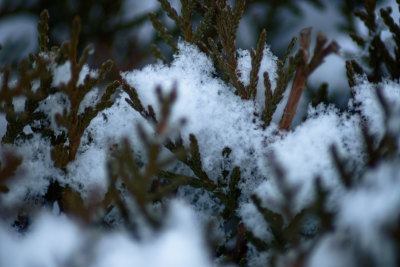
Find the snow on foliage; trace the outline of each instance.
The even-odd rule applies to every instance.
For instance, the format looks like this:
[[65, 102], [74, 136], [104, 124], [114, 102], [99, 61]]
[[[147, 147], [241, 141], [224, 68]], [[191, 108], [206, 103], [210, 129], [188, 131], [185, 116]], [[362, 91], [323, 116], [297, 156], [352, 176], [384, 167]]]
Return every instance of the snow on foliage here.
[[50, 151], [51, 148], [48, 140], [45, 140], [37, 135], [29, 141], [22, 141], [12, 147], [9, 145], [2, 145], [2, 150], [10, 150], [24, 157], [21, 165], [17, 171], [16, 174], [17, 179], [12, 179], [8, 184], [10, 188], [9, 194], [1, 194], [0, 199], [2, 205], [9, 206], [17, 205], [22, 201], [36, 200], [37, 197], [44, 195], [50, 182], [53, 177], [61, 177], [61, 172], [54, 167], [51, 160]]
[[[195, 134], [198, 140], [205, 171], [216, 175], [221, 161], [221, 151], [226, 147], [232, 147], [232, 164], [243, 166], [241, 187], [243, 196], [239, 211], [239, 215], [245, 224], [257, 237], [267, 241], [272, 239], [267, 225], [249, 199], [253, 193], [261, 198], [264, 206], [279, 212], [280, 203], [283, 199], [272, 170], [270, 156], [274, 156], [278, 164], [285, 167], [286, 182], [296, 190], [293, 212], [298, 213], [314, 200], [314, 179], [318, 176], [322, 177], [323, 186], [333, 191], [330, 202], [331, 208], [338, 211], [337, 227], [348, 230], [362, 242], [367, 249], [379, 238], [381, 244], [386, 244], [384, 236], [378, 230], [381, 224], [394, 224], [392, 215], [400, 205], [398, 175], [398, 162], [384, 164], [375, 171], [367, 173], [363, 183], [352, 191], [346, 192], [341, 184], [330, 153], [330, 148], [334, 143], [342, 155], [353, 158], [362, 158], [362, 138], [358, 125], [361, 117], [376, 130], [384, 129], [383, 111], [376, 99], [375, 87], [380, 87], [394, 108], [399, 106], [400, 85], [396, 82], [386, 81], [378, 85], [373, 85], [361, 79], [354, 89], [355, 95], [354, 102], [350, 102], [350, 108], [360, 112], [361, 116], [343, 113], [332, 106], [319, 105], [315, 108], [309, 108], [307, 119], [291, 132], [281, 135], [274, 134], [275, 125], [264, 131], [254, 114], [260, 108], [253, 101], [243, 101], [233, 93], [233, 89], [214, 76], [214, 69], [210, 59], [189, 44], [179, 43], [179, 52], [170, 66], [159, 64], [149, 65], [142, 69], [124, 73], [123, 78], [136, 88], [144, 105], [151, 105], [158, 108], [154, 88], [160, 84], [165, 94], [176, 82], [178, 90], [178, 98], [173, 108], [170, 125], [176, 125], [184, 117], [187, 122], [179, 131], [187, 145], [189, 134]], [[184, 216], [185, 222], [175, 219], [159, 237], [144, 244], [135, 243], [123, 233], [101, 236], [93, 250], [96, 260], [94, 266], [126, 266], [133, 261], [142, 266], [209, 266], [199, 233], [194, 223], [193, 215], [183, 204], [176, 204], [171, 207], [172, 216]], [[91, 123], [84, 136], [84, 140], [91, 138], [91, 142], [83, 141], [76, 160], [68, 166], [69, 176], [59, 181], [80, 190], [84, 195], [95, 187], [104, 193], [107, 187], [105, 166], [107, 148], [125, 136], [130, 138], [135, 145], [140, 143], [135, 128], [136, 122], [146, 123], [124, 102], [125, 94], [121, 94], [112, 107], [99, 114]], [[34, 222], [34, 227], [25, 236], [17, 237], [3, 226], [1, 258], [5, 265], [22, 266], [27, 262], [48, 266], [55, 266], [57, 262], [64, 262], [83, 245], [78, 237], [83, 230], [71, 221], [59, 216], [43, 215]], [[36, 137], [19, 145], [17, 151], [25, 157], [21, 169], [29, 172], [25, 179], [11, 186], [11, 191], [3, 200], [12, 203], [27, 196], [44, 193], [49, 182], [48, 177], [63, 177], [52, 166], [47, 143]], [[330, 238], [321, 240], [321, 245], [311, 258], [312, 266], [321, 254], [342, 253], [332, 249], [324, 250], [325, 246], [335, 246]], [[266, 48], [261, 71], [268, 71], [274, 78], [275, 58]], [[248, 52], [242, 50], [239, 68], [244, 78], [249, 72]], [[52, 232], [58, 229], [63, 229], [65, 246], [52, 245]], [[204, 201], [197, 201], [197, 205], [214, 206], [213, 201], [206, 195], [201, 196]], [[43, 239], [49, 247], [41, 246], [42, 252], [34, 253], [30, 251], [36, 242], [44, 243]], [[48, 114], [56, 112], [45, 103], [52, 102], [50, 98], [45, 100], [40, 108]], [[370, 249], [379, 255], [384, 252], [390, 254], [385, 246], [374, 246]], [[21, 258], [6, 256], [21, 250]], [[181, 193], [180, 197], [190, 201], [189, 193]], [[96, 97], [90, 96], [88, 102], [94, 102]], [[159, 257], [150, 257], [155, 251]], [[191, 234], [190, 242], [185, 238]]]
[[[269, 131], [263, 131], [260, 120], [253, 115], [260, 109], [251, 101], [244, 101], [238, 96], [233, 93], [233, 88], [225, 83], [220, 79], [215, 77], [215, 71], [211, 60], [194, 46], [186, 43], [179, 43], [179, 51], [170, 66], [160, 64], [149, 65], [142, 69], [124, 73], [123, 77], [131, 86], [135, 87], [144, 106], [152, 105], [159, 113], [155, 90], [156, 86], [161, 86], [165, 94], [177, 83], [177, 99], [174, 104], [171, 116], [171, 126], [177, 125], [181, 119], [185, 119], [186, 123], [180, 131], [181, 136], [187, 146], [189, 135], [193, 134], [197, 137], [204, 169], [212, 173], [211, 177], [218, 175], [218, 166], [222, 151], [226, 147], [232, 148], [232, 165], [241, 165], [246, 162], [248, 168], [244, 169], [245, 172], [257, 167], [257, 159], [263, 155], [263, 142], [267, 137]], [[275, 57], [266, 49], [265, 55], [261, 70], [270, 72], [272, 77], [275, 77]], [[249, 75], [248, 68], [251, 60], [247, 59], [241, 63], [243, 76]]]
[[[264, 46], [263, 55], [260, 65], [258, 76], [258, 84], [257, 89], [256, 104], [258, 105], [257, 110], [262, 110], [265, 105], [265, 89], [263, 85], [263, 73], [268, 72], [271, 83], [271, 88], [275, 88], [277, 76], [276, 72], [277, 68], [276, 64], [277, 58], [275, 55], [273, 55], [268, 46]], [[237, 53], [239, 54], [238, 61], [238, 70], [237, 70], [240, 74], [239, 80], [247, 87], [250, 83], [250, 73], [252, 68], [251, 63], [251, 58], [249, 50], [238, 49]]]
[[[369, 128], [372, 132], [372, 133], [382, 137], [385, 127], [385, 123], [384, 111], [377, 97], [377, 90], [380, 90], [391, 108], [391, 112], [398, 113], [400, 109], [400, 91], [399, 82], [397, 81], [386, 80], [377, 84], [373, 84], [360, 77], [359, 83], [353, 88], [355, 95], [354, 101], [350, 105], [354, 105], [356, 110], [360, 111], [367, 121]], [[394, 133], [398, 133], [398, 123], [399, 121], [394, 118], [390, 118], [390, 128], [394, 128]]]
[[[323, 208], [335, 215], [330, 229], [319, 238], [309, 238], [320, 226], [316, 218], [306, 216], [301, 227], [302, 248], [310, 251], [305, 262], [310, 266], [353, 266], [359, 263], [355, 252], [371, 256], [377, 266], [395, 266], [399, 258], [389, 235], [397, 229], [400, 216], [400, 166], [398, 149], [400, 138], [400, 85], [398, 80], [385, 80], [376, 84], [369, 82], [366, 77], [359, 76], [352, 90], [353, 95], [344, 111], [332, 105], [309, 106], [307, 115], [301, 123], [289, 132], [280, 132], [274, 122], [265, 129], [258, 115], [263, 109], [265, 95], [262, 74], [267, 71], [274, 89], [277, 77], [277, 59], [266, 45], [261, 63], [256, 100], [244, 100], [234, 93], [234, 88], [218, 77], [211, 59], [191, 43], [178, 42], [178, 51], [169, 65], [158, 63], [148, 65], [141, 69], [121, 73], [123, 80], [136, 90], [142, 106], [153, 106], [158, 118], [162, 112], [155, 90], [159, 86], [165, 96], [176, 86], [177, 93], [166, 132], [172, 138], [180, 136], [185, 147], [189, 147], [191, 133], [197, 140], [203, 169], [215, 184], [219, 182], [223, 168], [240, 166], [240, 194], [236, 217], [256, 239], [267, 244], [276, 241], [274, 222], [267, 222], [259, 210], [265, 208], [279, 220], [281, 214], [283, 227], [290, 225], [291, 220], [316, 203], [318, 197], [317, 184], [329, 194]], [[161, 227], [137, 237], [125, 229], [117, 228], [108, 232], [90, 229], [85, 223], [67, 217], [59, 211], [57, 204], [53, 205], [53, 213], [39, 212], [27, 229], [12, 227], [7, 220], [0, 220], [0, 266], [127, 266], [216, 266], [219, 259], [213, 261], [206, 246], [207, 238], [204, 226], [224, 210], [221, 203], [210, 191], [184, 186], [178, 189], [170, 199], [165, 200], [168, 212]], [[151, 136], [155, 135], [153, 125], [141, 117], [125, 100], [129, 96], [122, 92], [117, 95], [113, 105], [102, 111], [93, 119], [83, 135], [75, 159], [63, 170], [54, 167], [51, 156], [51, 140], [32, 132], [31, 126], [25, 126], [24, 131], [31, 138], [11, 144], [1, 144], [1, 149], [11, 150], [22, 157], [22, 163], [15, 173], [18, 179], [7, 181], [9, 193], [0, 195], [0, 209], [9, 206], [17, 207], [22, 202], [32, 203], [32, 209], [48, 204], [42, 199], [50, 183], [56, 181], [77, 191], [88, 204], [95, 193], [99, 200], [106, 198], [111, 172], [107, 165], [111, 152], [125, 138], [132, 144], [135, 155], [145, 165], [146, 145], [138, 132], [138, 124]], [[70, 104], [63, 93], [50, 94], [37, 108], [48, 116], [50, 125], [57, 136], [66, 132], [56, 124], [55, 115], [71, 108]], [[394, 158], [377, 162], [369, 162], [367, 134], [374, 138], [371, 146], [378, 145], [386, 136], [393, 137], [396, 149]], [[238, 49], [238, 74], [244, 85], [249, 83], [251, 64], [250, 51]], [[71, 80], [70, 61], [60, 65], [51, 65], [54, 75], [53, 86], [59, 86]], [[249, 244], [247, 258], [248, 266], [263, 266], [273, 252], [258, 252], [254, 244]], [[226, 247], [234, 247], [235, 240], [230, 240], [233, 230], [219, 217], [215, 234], [219, 239], [216, 243], [231, 242]], [[342, 159], [354, 174], [351, 187], [344, 182], [333, 151]], [[79, 108], [79, 113], [99, 102], [99, 90], [96, 86], [84, 99]], [[172, 162], [166, 168], [182, 175], [193, 176], [192, 170], [180, 163]], [[83, 84], [85, 76], [95, 77], [99, 74], [85, 65], [80, 74], [78, 84]], [[23, 101], [15, 99], [17, 110], [23, 110]], [[131, 203], [121, 184], [120, 193], [127, 202]], [[291, 206], [286, 208], [287, 195], [285, 189], [290, 191]], [[228, 160], [221, 152], [227, 147], [231, 149]], [[110, 220], [118, 221], [120, 214], [112, 214]], [[4, 134], [6, 125], [2, 124], [0, 133]], [[285, 266], [285, 259], [280, 259], [280, 266]], [[171, 156], [165, 148], [162, 155]]]

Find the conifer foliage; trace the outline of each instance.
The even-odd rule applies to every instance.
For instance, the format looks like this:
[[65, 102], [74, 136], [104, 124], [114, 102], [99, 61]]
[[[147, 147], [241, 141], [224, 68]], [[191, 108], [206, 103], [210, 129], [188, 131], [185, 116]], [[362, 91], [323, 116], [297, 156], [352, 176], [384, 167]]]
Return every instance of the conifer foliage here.
[[[38, 23], [38, 52], [20, 63], [17, 72], [9, 67], [0, 67], [0, 113], [2, 117], [0, 155], [0, 265], [11, 266], [17, 262], [12, 256], [17, 250], [24, 265], [73, 266], [158, 266], [373, 266], [398, 266], [400, 203], [400, 84], [400, 25], [393, 19], [390, 8], [377, 9], [377, 0], [365, 0], [365, 11], [354, 12], [368, 30], [368, 37], [353, 31], [350, 36], [365, 54], [345, 62], [351, 97], [347, 106], [341, 109], [321, 101], [310, 103], [307, 115], [297, 126], [292, 124], [310, 76], [332, 55], [342, 56], [339, 44], [318, 31], [314, 40], [311, 27], [303, 29], [288, 45], [282, 59], [273, 55], [268, 45], [268, 29], [261, 30], [255, 45], [247, 50], [237, 48], [238, 29], [248, 6], [258, 1], [181, 0], [179, 12], [169, 0], [158, 0], [162, 12], [150, 13], [149, 19], [157, 33], [174, 53], [172, 60], [156, 45], [151, 46], [157, 61], [141, 69], [122, 72], [118, 81], [107, 82], [107, 75], [114, 66], [111, 60], [104, 62], [98, 70], [91, 70], [87, 62], [94, 48], [91, 44], [79, 52], [79, 37], [83, 26], [79, 17], [73, 19], [70, 40], [49, 49], [49, 13], [44, 9]], [[27, 253], [34, 238], [54, 241], [45, 242], [36, 256]], [[179, 31], [172, 33], [164, 22], [164, 14], [172, 20]], [[382, 39], [381, 29], [390, 32], [391, 38]], [[282, 1], [294, 8], [292, 1]]]

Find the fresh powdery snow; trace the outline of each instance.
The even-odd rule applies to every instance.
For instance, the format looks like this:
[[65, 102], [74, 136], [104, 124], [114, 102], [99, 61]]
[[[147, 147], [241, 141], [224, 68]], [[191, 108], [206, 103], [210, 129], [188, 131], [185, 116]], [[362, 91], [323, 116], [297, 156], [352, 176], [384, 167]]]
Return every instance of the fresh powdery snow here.
[[60, 266], [82, 266], [105, 267], [112, 266], [121, 267], [136, 266], [151, 267], [155, 266], [172, 267], [185, 267], [189, 266], [198, 267], [212, 266], [211, 258], [206, 249], [200, 225], [191, 209], [177, 200], [171, 204], [171, 212], [166, 219], [167, 223], [161, 233], [139, 241], [132, 238], [130, 234], [122, 231], [105, 234], [87, 228], [74, 222], [63, 215], [58, 215], [43, 213], [38, 216], [31, 227], [30, 231], [22, 236], [8, 226], [1, 224], [0, 229], [0, 266], [26, 267], [31, 266], [51, 267]]
[[[274, 85], [276, 77], [276, 58], [266, 46], [259, 75], [260, 79], [256, 101], [245, 101], [233, 93], [235, 89], [218, 78], [210, 58], [191, 45], [181, 41], [178, 52], [170, 65], [156, 64], [121, 74], [123, 79], [136, 89], [143, 106], [152, 105], [158, 115], [160, 109], [155, 92], [158, 85], [166, 95], [176, 84], [178, 94], [171, 113], [170, 126], [172, 133], [183, 118], [187, 121], [179, 130], [185, 145], [189, 145], [189, 135], [194, 134], [198, 141], [204, 169], [214, 181], [221, 174], [222, 152], [226, 146], [232, 149], [230, 166], [240, 166], [241, 174], [240, 188], [242, 193], [237, 214], [246, 227], [257, 237], [269, 243], [273, 238], [269, 225], [258, 212], [250, 197], [253, 193], [260, 198], [262, 206], [283, 214], [281, 184], [274, 170], [279, 165], [284, 171], [284, 184], [294, 190], [292, 216], [297, 214], [315, 199], [315, 177], [320, 177], [322, 187], [330, 192], [327, 208], [336, 214], [335, 231], [316, 241], [308, 261], [311, 266], [350, 266], [356, 261], [351, 254], [351, 249], [343, 249], [342, 244], [350, 237], [361, 243], [366, 252], [382, 258], [381, 266], [392, 266], [396, 256], [387, 237], [382, 232], [383, 226], [394, 226], [400, 214], [400, 163], [396, 161], [379, 164], [375, 169], [358, 173], [361, 182], [352, 189], [345, 189], [332, 159], [331, 148], [334, 144], [340, 156], [355, 166], [364, 166], [364, 147], [360, 124], [365, 123], [371, 126], [372, 133], [381, 137], [386, 124], [398, 136], [399, 120], [384, 121], [383, 110], [376, 98], [376, 88], [380, 89], [392, 108], [392, 113], [400, 114], [400, 86], [398, 81], [386, 81], [373, 85], [360, 76], [347, 111], [343, 112], [332, 106], [309, 107], [307, 118], [290, 132], [277, 134], [277, 125], [273, 122], [266, 130], [257, 116], [264, 107], [262, 73], [267, 70]], [[172, 200], [166, 225], [152, 236], [139, 241], [123, 231], [105, 233], [90, 230], [57, 212], [39, 214], [25, 234], [17, 233], [5, 223], [0, 224], [0, 266], [81, 266], [215, 266], [205, 248], [203, 220], [217, 215], [219, 203], [206, 192], [185, 187], [178, 191], [176, 200]], [[44, 194], [51, 179], [55, 179], [80, 191], [85, 198], [93, 189], [103, 194], [108, 190], [106, 164], [109, 147], [127, 137], [138, 156], [145, 151], [136, 130], [139, 122], [150, 130], [149, 124], [125, 102], [126, 93], [121, 92], [112, 107], [100, 113], [91, 123], [84, 134], [75, 161], [67, 165], [67, 175], [53, 167], [50, 155], [50, 143], [36, 136], [11, 148], [23, 156], [23, 164], [17, 172], [23, 179], [16, 179], [8, 194], [0, 195], [2, 203], [15, 203]], [[248, 83], [251, 62], [248, 50], [239, 50], [239, 70], [243, 84]], [[54, 105], [68, 105], [61, 95], [52, 95], [38, 108], [54, 117]], [[268, 256], [250, 248], [248, 259], [252, 266], [260, 266]], [[88, 94], [83, 108], [98, 101], [97, 93]], [[66, 63], [53, 69], [56, 74], [69, 67]], [[185, 174], [190, 171], [178, 165], [170, 167]], [[69, 77], [58, 77], [53, 83], [67, 82]], [[85, 66], [85, 74], [97, 75]], [[286, 224], [292, 218], [284, 217]]]
[[[194, 134], [198, 140], [203, 166], [212, 178], [216, 178], [220, 173], [220, 156], [224, 148], [228, 147], [233, 149], [231, 156], [233, 166], [240, 166], [247, 165], [249, 168], [242, 168], [244, 178], [252, 176], [252, 181], [242, 188], [248, 196], [249, 192], [261, 178], [260, 172], [253, 173], [259, 168], [258, 163], [264, 152], [263, 144], [274, 126], [265, 131], [260, 127], [261, 123], [254, 113], [260, 111], [260, 107], [252, 101], [244, 101], [238, 96], [233, 93], [234, 89], [215, 76], [212, 61], [195, 47], [184, 43], [179, 43], [180, 52], [175, 56], [175, 60], [168, 66], [160, 64], [150, 65], [140, 70], [124, 73], [123, 78], [137, 90], [143, 106], [151, 105], [157, 109], [158, 105], [155, 90], [155, 86], [161, 86], [165, 94], [176, 84], [177, 88], [177, 99], [174, 104], [171, 116], [171, 125], [176, 125], [184, 117], [187, 122], [180, 131], [181, 136], [187, 146], [190, 133]], [[264, 54], [265, 58], [262, 64], [263, 70], [270, 72], [272, 77], [275, 77], [275, 64], [276, 58], [266, 49]], [[249, 75], [248, 65], [252, 63], [248, 60], [240, 64], [245, 68], [242, 72]]]

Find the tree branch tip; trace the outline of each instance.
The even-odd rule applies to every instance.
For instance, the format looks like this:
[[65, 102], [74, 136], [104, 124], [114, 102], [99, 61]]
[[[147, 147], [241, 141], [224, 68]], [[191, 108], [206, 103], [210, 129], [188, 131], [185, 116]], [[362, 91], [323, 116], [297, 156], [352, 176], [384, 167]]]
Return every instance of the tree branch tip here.
[[330, 50], [330, 51], [334, 53], [339, 54], [341, 46], [340, 48], [340, 46], [336, 41], [332, 41], [330, 45], [329, 44]]
[[309, 28], [305, 28], [300, 31], [300, 38], [310, 38], [311, 32], [312, 31], [312, 27], [307, 27]]
[[323, 33], [322, 31], [318, 31], [317, 36], [317, 42], [325, 42], [327, 41], [327, 37]]
[[310, 44], [310, 40], [312, 27], [311, 27], [303, 29], [300, 33], [300, 41], [299, 45], [300, 49], [299, 50], [303, 49], [304, 51], [308, 52], [309, 50]]
[[304, 28], [302, 29], [300, 33], [301, 35], [306, 34], [311, 34], [312, 29], [311, 25], [310, 27]]

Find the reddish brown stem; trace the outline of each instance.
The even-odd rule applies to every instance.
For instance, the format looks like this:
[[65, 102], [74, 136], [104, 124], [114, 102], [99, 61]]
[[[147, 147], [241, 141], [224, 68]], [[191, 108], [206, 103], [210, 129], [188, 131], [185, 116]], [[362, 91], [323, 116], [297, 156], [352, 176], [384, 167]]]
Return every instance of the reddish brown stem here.
[[278, 127], [282, 130], [288, 131], [290, 128], [293, 119], [296, 113], [298, 103], [304, 90], [306, 89], [306, 82], [308, 75], [306, 68], [309, 57], [310, 38], [311, 34], [311, 28], [306, 28], [301, 31], [300, 36], [300, 49], [303, 53], [303, 57], [299, 63], [296, 72], [292, 86], [288, 101], [284, 110], [281, 120]]
[[298, 69], [295, 76], [295, 77], [289, 97], [288, 101], [285, 108], [281, 119], [279, 124], [279, 128], [282, 130], [289, 131], [293, 119], [296, 113], [297, 107], [302, 94], [306, 87], [305, 83], [307, 78], [305, 74], [304, 73], [304, 67]]

